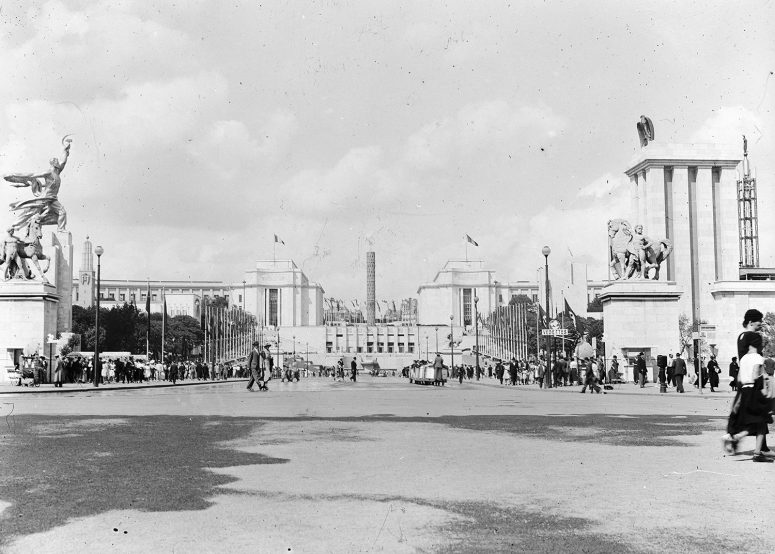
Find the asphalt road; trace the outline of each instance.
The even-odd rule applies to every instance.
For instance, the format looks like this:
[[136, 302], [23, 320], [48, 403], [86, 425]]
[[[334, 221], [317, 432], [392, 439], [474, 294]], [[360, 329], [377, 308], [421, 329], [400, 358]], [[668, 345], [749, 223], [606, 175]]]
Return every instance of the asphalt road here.
[[544, 391], [531, 387], [499, 387], [491, 381], [441, 387], [411, 385], [399, 378], [365, 379], [353, 384], [313, 378], [294, 384], [272, 383], [270, 392], [245, 392], [243, 383], [111, 391], [0, 395], [0, 550], [12, 552], [663, 552], [775, 551], [775, 527], [772, 523], [775, 465], [750, 462], [751, 438], [737, 457], [724, 456], [720, 444], [731, 394], [661, 394], [625, 385], [605, 395], [578, 395], [578, 388]]

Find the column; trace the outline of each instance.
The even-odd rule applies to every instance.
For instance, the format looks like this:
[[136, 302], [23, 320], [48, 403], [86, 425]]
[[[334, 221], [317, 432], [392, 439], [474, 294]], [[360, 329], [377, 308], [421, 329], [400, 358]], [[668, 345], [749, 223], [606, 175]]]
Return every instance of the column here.
[[55, 259], [51, 262], [56, 265], [56, 283], [57, 293], [60, 297], [57, 306], [57, 320], [55, 333], [68, 332], [72, 331], [72, 298], [73, 276], [73, 253], [72, 236], [69, 231], [52, 233], [52, 246], [56, 247], [54, 251]]
[[688, 171], [688, 166], [674, 166], [672, 184], [673, 226], [674, 233], [673, 242], [674, 250], [671, 255], [675, 269], [675, 281], [686, 293], [682, 295], [679, 301], [679, 312], [685, 314], [691, 318], [691, 296], [689, 292], [691, 288], [691, 254], [689, 222]]
[[707, 311], [713, 302], [709, 287], [716, 281], [716, 262], [715, 258], [716, 250], [715, 241], [712, 175], [712, 168], [709, 164], [697, 167], [695, 218], [697, 222], [698, 270], [700, 299], [698, 299], [703, 310]]
[[[630, 221], [634, 221], [637, 219], [639, 211], [639, 200], [638, 179], [637, 174], [629, 175], [631, 186], [631, 198], [630, 215], [629, 217]], [[540, 278], [539, 281], [540, 284]]]
[[650, 193], [648, 186], [646, 170], [644, 170], [638, 173], [638, 188], [639, 194], [638, 215], [637, 219], [633, 223], [633, 225], [641, 224], [645, 227], [648, 215], [648, 204]]
[[[646, 197], [647, 205], [646, 219], [643, 221], [645, 234], [655, 241], [657, 241], [667, 236], [666, 223], [667, 219], [666, 212], [664, 182], [664, 166], [657, 166], [649, 169], [647, 180], [649, 190]], [[667, 264], [663, 264], [660, 273], [660, 281], [667, 281]]]
[[739, 239], [737, 201], [737, 172], [735, 167], [721, 167], [720, 172], [720, 178], [715, 190], [714, 195], [718, 244], [716, 246], [717, 253], [720, 257], [718, 280], [735, 281], [739, 279]]

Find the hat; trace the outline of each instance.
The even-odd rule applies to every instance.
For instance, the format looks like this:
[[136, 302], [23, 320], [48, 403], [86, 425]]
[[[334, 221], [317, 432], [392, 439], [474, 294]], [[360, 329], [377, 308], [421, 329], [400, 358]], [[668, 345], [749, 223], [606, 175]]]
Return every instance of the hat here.
[[260, 347], [260, 342], [258, 341], [254, 341], [252, 344], [253, 347]]
[[266, 349], [270, 349], [271, 347], [271, 345], [269, 344], [265, 344], [264, 347]]

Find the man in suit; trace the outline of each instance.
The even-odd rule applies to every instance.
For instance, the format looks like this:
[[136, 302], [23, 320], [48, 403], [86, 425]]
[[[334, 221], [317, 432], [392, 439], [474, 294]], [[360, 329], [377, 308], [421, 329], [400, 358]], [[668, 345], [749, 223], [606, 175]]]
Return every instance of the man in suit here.
[[63, 362], [58, 354], [55, 358], [54, 385], [56, 387], [63, 387], [64, 376], [65, 370]]
[[350, 365], [351, 365], [351, 375], [350, 380], [354, 382], [358, 381], [357, 380], [357, 363], [355, 359], [356, 358], [353, 358]]
[[676, 353], [673, 370], [676, 387], [677, 392], [684, 393], [683, 381], [685, 376], [687, 373], [686, 363], [681, 357], [681, 353]]
[[636, 374], [638, 377], [640, 388], [645, 388], [645, 383], [646, 375], [647, 371], [646, 364], [643, 352], [640, 352], [637, 357], [635, 362], [635, 366]]
[[261, 375], [262, 364], [261, 353], [259, 349], [260, 344], [257, 340], [252, 345], [252, 350], [250, 353], [247, 363], [247, 368], [250, 378], [247, 387], [248, 391], [253, 392], [252, 387], [254, 383], [258, 383], [262, 380]]

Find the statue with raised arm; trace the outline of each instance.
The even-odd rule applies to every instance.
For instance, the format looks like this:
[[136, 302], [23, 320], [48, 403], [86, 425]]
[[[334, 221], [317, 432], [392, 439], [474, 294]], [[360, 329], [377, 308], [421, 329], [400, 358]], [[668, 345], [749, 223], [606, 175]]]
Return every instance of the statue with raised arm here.
[[27, 227], [34, 216], [38, 216], [40, 225], [57, 225], [59, 231], [66, 231], [67, 216], [64, 208], [57, 198], [61, 184], [61, 174], [67, 162], [72, 140], [67, 135], [61, 140], [64, 147], [64, 154], [61, 162], [56, 158], [50, 159], [50, 166], [48, 170], [37, 174], [15, 174], [7, 175], [3, 178], [16, 187], [30, 187], [35, 198], [30, 199], [10, 204], [11, 211], [17, 212], [16, 218], [11, 225], [15, 232]]

